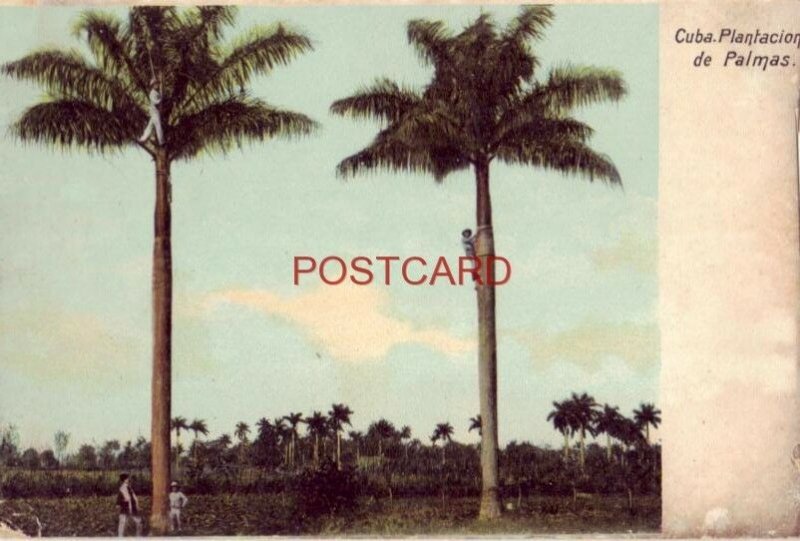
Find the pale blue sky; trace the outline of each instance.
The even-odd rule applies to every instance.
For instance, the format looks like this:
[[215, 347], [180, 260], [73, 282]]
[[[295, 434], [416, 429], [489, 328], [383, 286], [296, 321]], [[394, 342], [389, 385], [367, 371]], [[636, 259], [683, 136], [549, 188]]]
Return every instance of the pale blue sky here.
[[[459, 232], [474, 221], [474, 182], [470, 173], [454, 175], [441, 186], [424, 176], [377, 173], [345, 183], [333, 175], [337, 161], [368, 143], [377, 126], [330, 116], [329, 103], [384, 75], [417, 86], [430, 76], [405, 41], [405, 22], [416, 17], [444, 19], [456, 30], [482, 11], [478, 6], [437, 7], [355, 7], [247, 8], [239, 11], [239, 29], [282, 19], [312, 36], [317, 50], [255, 82], [254, 94], [282, 106], [305, 112], [323, 124], [317, 135], [298, 141], [275, 141], [174, 166], [174, 415], [207, 419], [213, 435], [231, 431], [235, 422], [328, 408], [333, 401], [350, 404], [356, 429], [383, 415], [425, 441], [436, 422], [451, 421], [458, 440], [476, 441], [466, 422], [478, 409], [473, 288], [382, 286], [347, 291], [307, 282], [292, 286], [292, 255], [460, 255]], [[493, 165], [492, 174], [496, 247], [513, 265], [512, 282], [498, 291], [500, 438], [558, 444], [559, 438], [545, 419], [552, 401], [583, 390], [628, 412], [640, 402], [658, 400], [656, 235], [658, 82], [657, 9], [655, 5], [556, 6], [556, 20], [537, 49], [545, 68], [565, 61], [614, 67], [623, 73], [631, 93], [621, 104], [592, 106], [579, 114], [596, 129], [594, 147], [612, 157], [623, 177], [625, 191], [537, 170]], [[152, 237], [153, 167], [148, 157], [134, 150], [104, 157], [24, 145], [9, 138], [6, 126], [41, 94], [36, 88], [3, 78], [0, 82], [0, 376], [0, 421], [18, 425], [24, 444], [49, 445], [57, 428], [73, 433], [73, 442], [149, 436], [150, 318], [150, 262]], [[69, 29], [80, 8], [0, 8], [0, 61], [6, 62], [42, 46], [76, 46]], [[514, 6], [484, 8], [503, 22], [517, 12]]]

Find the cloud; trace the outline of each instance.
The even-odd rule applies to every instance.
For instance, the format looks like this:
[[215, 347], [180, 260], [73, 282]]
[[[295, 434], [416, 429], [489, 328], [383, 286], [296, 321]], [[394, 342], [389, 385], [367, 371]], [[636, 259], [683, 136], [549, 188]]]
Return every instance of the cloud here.
[[596, 267], [600, 270], [607, 271], [622, 268], [628, 268], [641, 273], [654, 273], [657, 265], [657, 249], [655, 240], [646, 238], [635, 232], [628, 231], [622, 234], [616, 244], [597, 249], [593, 254], [592, 259]]
[[268, 315], [277, 317], [298, 326], [311, 340], [314, 344], [336, 359], [347, 362], [360, 362], [380, 359], [386, 356], [392, 348], [405, 344], [422, 345], [447, 356], [456, 357], [463, 355], [474, 349], [474, 342], [454, 336], [447, 331], [437, 328], [420, 328], [411, 322], [387, 315], [389, 304], [389, 295], [385, 289], [363, 286], [338, 286], [334, 287], [323, 287], [291, 297], [281, 296], [269, 291], [244, 289], [219, 292], [208, 297], [204, 303], [206, 310], [225, 303], [246, 307]]
[[5, 316], [0, 322], [0, 356], [4, 364], [32, 377], [48, 380], [64, 379], [93, 385], [100, 381], [130, 377], [137, 373], [149, 375], [149, 357], [140, 345], [131, 337], [115, 331], [101, 318], [87, 314], [47, 309], [29, 309]]
[[512, 335], [528, 349], [532, 359], [536, 365], [545, 366], [556, 363], [569, 362], [591, 372], [599, 370], [605, 361], [612, 359], [620, 359], [633, 369], [645, 369], [656, 363], [659, 357], [659, 334], [657, 326], [653, 323], [630, 323], [586, 322], [563, 331], [553, 332], [531, 331], [517, 331]]

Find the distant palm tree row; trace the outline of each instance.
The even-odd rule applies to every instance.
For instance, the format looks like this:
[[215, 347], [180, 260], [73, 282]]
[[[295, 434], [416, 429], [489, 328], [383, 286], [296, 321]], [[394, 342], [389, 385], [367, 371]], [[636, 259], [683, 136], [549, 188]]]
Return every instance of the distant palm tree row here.
[[[238, 442], [237, 459], [240, 464], [247, 464], [251, 449], [270, 441], [279, 449], [281, 463], [290, 470], [310, 464], [317, 468], [324, 459], [330, 458], [340, 470], [343, 464], [343, 435], [345, 428], [352, 425], [353, 410], [344, 404], [332, 404], [327, 415], [318, 410], [306, 415], [295, 412], [270, 420], [264, 416], [256, 422], [257, 436], [255, 441], [250, 442], [251, 426], [245, 422], [236, 423], [233, 434]], [[646, 447], [650, 445], [650, 426], [657, 428], [661, 422], [661, 411], [650, 403], [642, 403], [630, 418], [620, 413], [618, 407], [606, 404], [600, 405], [586, 393], [573, 393], [569, 399], [553, 402], [553, 409], [546, 417], [564, 437], [563, 458], [569, 461], [573, 438], [577, 437], [578, 463], [582, 469], [586, 463], [586, 435], [596, 437], [605, 433], [607, 459], [611, 461], [614, 444], [620, 444], [626, 453], [633, 446]], [[418, 448], [424, 444], [418, 439], [412, 440], [412, 429], [407, 425], [398, 429], [388, 419], [380, 419], [370, 424], [366, 432], [351, 430], [347, 432], [348, 444], [357, 466], [370, 459], [381, 460], [388, 445], [396, 442], [402, 446], [407, 458], [409, 446]], [[178, 473], [183, 450], [180, 441], [181, 430], [193, 432], [195, 439], [192, 450], [197, 450], [197, 437], [209, 434], [206, 421], [196, 419], [190, 423], [183, 417], [175, 417], [172, 421], [172, 428], [175, 433], [175, 468]], [[442, 464], [447, 463], [446, 447], [453, 442], [454, 428], [450, 421], [436, 424], [429, 438], [432, 449], [440, 445]], [[477, 431], [480, 435], [482, 428], [481, 415], [468, 418], [468, 432]], [[234, 443], [227, 433], [207, 444], [227, 448]], [[307, 457], [298, 452], [301, 423], [306, 426], [305, 436]], [[367, 441], [372, 444], [372, 454], [365, 453]]]
[[594, 437], [605, 433], [607, 456], [610, 461], [612, 449], [612, 440], [618, 441], [626, 450], [635, 445], [650, 445], [650, 426], [657, 428], [661, 421], [661, 411], [650, 403], [642, 403], [639, 408], [633, 410], [633, 417], [629, 418], [621, 414], [618, 407], [605, 404], [601, 406], [592, 397], [585, 393], [580, 394], [574, 393], [566, 400], [553, 402], [554, 409], [547, 415], [547, 420], [552, 422], [554, 428], [564, 436], [564, 459], [569, 459], [571, 437], [578, 436], [579, 464], [582, 469], [585, 465], [586, 433]]

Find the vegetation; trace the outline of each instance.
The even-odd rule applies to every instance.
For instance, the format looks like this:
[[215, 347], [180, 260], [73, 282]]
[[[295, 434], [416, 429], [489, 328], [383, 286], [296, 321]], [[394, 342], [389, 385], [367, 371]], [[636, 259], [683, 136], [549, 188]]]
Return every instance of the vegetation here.
[[[452, 498], [444, 506], [438, 498], [415, 498], [386, 502], [365, 497], [361, 506], [344, 517], [326, 515], [316, 518], [302, 517], [297, 513], [291, 499], [280, 495], [244, 494], [230, 494], [221, 496], [193, 496], [184, 516], [184, 535], [206, 536], [233, 535], [288, 535], [309, 534], [336, 537], [346, 535], [374, 537], [380, 536], [443, 535], [462, 537], [477, 534], [584, 533], [653, 532], [658, 530], [660, 519], [660, 504], [655, 496], [641, 498], [632, 512], [628, 511], [625, 499], [618, 497], [589, 498], [577, 500], [561, 496], [536, 496], [523, 499], [521, 504], [496, 523], [476, 524], [478, 506], [475, 498]], [[116, 515], [107, 497], [84, 498], [12, 500], [0, 504], [0, 519], [31, 535], [37, 535], [41, 528], [42, 535], [63, 537], [80, 536], [115, 537]], [[149, 511], [149, 498], [141, 498], [144, 512]]]
[[[306, 418], [304, 431], [283, 422], [287, 417], [298, 418], [297, 412], [271, 421], [265, 418], [256, 423], [257, 432], [251, 441], [247, 422], [236, 423], [235, 439], [224, 433], [213, 439], [195, 439], [187, 450], [176, 444], [171, 453], [185, 491], [196, 494], [260, 493], [277, 495], [303, 483], [321, 483], [341, 487], [356, 486], [353, 492], [381, 499], [412, 497], [477, 497], [480, 493], [480, 473], [479, 446], [454, 441], [454, 427], [449, 421], [436, 424], [428, 445], [411, 436], [410, 426], [397, 429], [391, 421], [382, 418], [370, 424], [366, 433], [351, 431], [346, 439], [334, 427], [343, 425], [341, 412], [346, 411], [348, 424], [355, 413], [344, 404], [334, 404], [330, 410], [340, 412], [338, 419], [315, 412]], [[589, 395], [573, 393], [571, 398], [555, 403], [556, 408], [548, 417], [556, 429], [567, 435], [563, 451], [512, 440], [500, 453], [501, 494], [512, 503], [536, 495], [620, 494], [632, 500], [637, 496], [658, 494], [660, 483], [660, 446], [650, 444], [645, 436], [648, 425], [657, 426], [660, 412], [653, 404], [642, 404], [635, 412], [648, 411], [652, 414], [629, 419], [610, 406], [598, 407]], [[120, 471], [131, 471], [139, 493], [150, 487], [150, 444], [143, 438], [121, 444], [113, 439], [96, 446], [83, 444], [59, 462], [51, 450], [18, 449], [16, 433], [7, 429], [6, 448], [0, 470], [0, 496], [7, 498], [115, 495]], [[580, 435], [582, 430], [598, 439], [588, 444]], [[195, 420], [191, 425], [209, 432], [203, 420]], [[477, 418], [463, 420], [466, 426], [475, 429]], [[581, 424], [589, 403], [588, 424]]]
[[[476, 188], [476, 230], [475, 253], [481, 264], [476, 289], [478, 317], [482, 484], [481, 518], [492, 519], [500, 516], [497, 420], [497, 368], [494, 272], [491, 262], [495, 252], [489, 177], [491, 164], [495, 161], [579, 174], [613, 184], [622, 184], [619, 174], [611, 160], [589, 148], [592, 128], [570, 116], [575, 108], [603, 101], [619, 101], [627, 90], [620, 74], [604, 68], [563, 66], [552, 70], [542, 79], [536, 69], [539, 62], [529, 43], [539, 39], [555, 15], [549, 6], [524, 6], [518, 16], [500, 30], [488, 14], [483, 14], [458, 34], [451, 33], [441, 21], [414, 20], [408, 23], [407, 36], [423, 63], [434, 70], [430, 82], [421, 90], [404, 87], [385, 78], [330, 106], [333, 113], [354, 118], [381, 121], [382, 128], [370, 145], [339, 163], [338, 170], [344, 177], [377, 168], [429, 173], [440, 183], [452, 172], [473, 169]], [[585, 429], [579, 429], [581, 441], [585, 440]], [[581, 464], [586, 452], [581, 443]]]

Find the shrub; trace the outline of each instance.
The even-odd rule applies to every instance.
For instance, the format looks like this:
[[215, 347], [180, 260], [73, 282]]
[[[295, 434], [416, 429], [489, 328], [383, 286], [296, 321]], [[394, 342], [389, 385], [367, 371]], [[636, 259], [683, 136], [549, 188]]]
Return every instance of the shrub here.
[[333, 514], [340, 516], [349, 514], [356, 510], [360, 493], [360, 479], [353, 469], [347, 468], [340, 470], [331, 462], [325, 462], [319, 470], [308, 469], [302, 472], [289, 481], [288, 486], [296, 512], [302, 518], [314, 519]]

